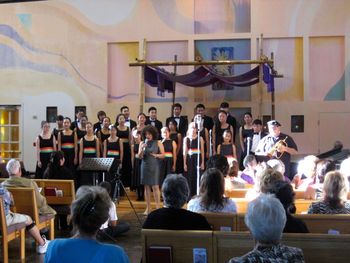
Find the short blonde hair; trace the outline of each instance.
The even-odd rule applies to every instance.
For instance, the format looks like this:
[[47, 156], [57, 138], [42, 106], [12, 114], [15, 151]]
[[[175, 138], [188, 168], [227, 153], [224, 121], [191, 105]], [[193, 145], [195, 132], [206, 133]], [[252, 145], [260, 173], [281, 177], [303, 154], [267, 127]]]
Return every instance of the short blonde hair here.
[[347, 179], [343, 174], [338, 171], [331, 171], [326, 174], [323, 186], [324, 198], [324, 199], [327, 203], [328, 201], [331, 206], [339, 206], [343, 201], [344, 203], [347, 199], [347, 194], [349, 190], [349, 183]]

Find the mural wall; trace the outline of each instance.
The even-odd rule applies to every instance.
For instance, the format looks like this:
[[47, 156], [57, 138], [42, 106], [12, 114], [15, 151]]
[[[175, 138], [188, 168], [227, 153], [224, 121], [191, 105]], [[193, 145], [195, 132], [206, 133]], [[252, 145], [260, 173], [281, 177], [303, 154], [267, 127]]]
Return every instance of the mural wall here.
[[[276, 116], [281, 122], [286, 133], [291, 133], [291, 115], [305, 115], [305, 132], [292, 134], [299, 146], [300, 154], [315, 153], [331, 144], [336, 138], [319, 134], [320, 112], [349, 113], [350, 41], [350, 2], [345, 0], [330, 1], [225, 0], [221, 1], [201, 0], [153, 0], [143, 1], [131, 0], [125, 1], [103, 0], [96, 1], [74, 0], [55, 0], [32, 3], [10, 4], [0, 4], [1, 23], [0, 28], [0, 105], [22, 105], [21, 115], [23, 126], [21, 131], [23, 159], [30, 169], [35, 166], [33, 142], [39, 130], [40, 122], [45, 116], [47, 106], [57, 106], [59, 113], [73, 117], [75, 105], [86, 106], [90, 120], [95, 121], [97, 110], [104, 109], [113, 120], [123, 104], [130, 105], [133, 119], [139, 112], [141, 73], [140, 68], [129, 68], [128, 63], [136, 58], [145, 58], [149, 60], [173, 60], [175, 54], [181, 60], [228, 58], [233, 59], [256, 59], [260, 49], [257, 39], [262, 32], [264, 36], [263, 51], [267, 56], [273, 51], [275, 58], [275, 67], [284, 77], [276, 81]], [[215, 110], [222, 100], [228, 100], [236, 112], [241, 108], [251, 108], [254, 116], [271, 115], [270, 94], [266, 94], [266, 88], [257, 85], [250, 88], [215, 86], [194, 88], [177, 85], [176, 100], [184, 105], [184, 114], [192, 116], [194, 106], [200, 102], [205, 103], [209, 110]], [[155, 89], [146, 85], [144, 109], [153, 104], [159, 108], [159, 117], [162, 121], [169, 115], [172, 93], [159, 98]], [[251, 69], [249, 65], [239, 65], [232, 67], [221, 67], [217, 69], [224, 74], [239, 74]], [[192, 71], [194, 67], [177, 67], [177, 73], [182, 74]], [[350, 147], [350, 142], [344, 143]]]

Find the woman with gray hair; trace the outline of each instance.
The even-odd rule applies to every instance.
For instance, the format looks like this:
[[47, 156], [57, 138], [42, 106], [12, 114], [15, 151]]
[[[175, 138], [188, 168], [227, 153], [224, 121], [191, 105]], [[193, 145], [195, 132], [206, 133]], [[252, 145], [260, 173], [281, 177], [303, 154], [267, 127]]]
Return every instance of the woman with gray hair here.
[[[71, 204], [71, 213], [73, 226], [73, 230], [75, 234], [72, 238], [66, 239], [57, 239], [51, 242], [50, 242], [45, 259], [45, 263], [66, 262], [73, 262], [77, 263], [82, 262], [105, 262], [128, 263], [129, 260], [122, 248], [116, 245], [99, 243], [96, 239], [96, 235], [101, 226], [109, 217], [110, 204], [111, 200], [106, 190], [98, 186], [83, 186], [78, 189], [76, 196], [76, 200]], [[83, 251], [83, 253], [77, 253], [77, 251]]]
[[164, 181], [162, 187], [162, 194], [164, 202], [164, 207], [153, 211], [148, 216], [143, 226], [146, 229], [158, 229], [181, 230], [211, 230], [211, 227], [205, 218], [205, 217], [199, 214], [183, 209], [182, 208], [188, 199], [190, 192], [186, 178], [179, 174], [169, 174]]
[[343, 174], [338, 171], [333, 171], [326, 174], [323, 186], [323, 200], [311, 204], [308, 210], [308, 214], [350, 214], [350, 204], [347, 200], [347, 195], [349, 191], [349, 183], [347, 179]]
[[282, 233], [286, 222], [286, 215], [283, 207], [279, 200], [272, 195], [268, 194], [259, 194], [261, 195], [249, 203], [246, 216], [245, 217], [245, 222], [254, 238], [255, 244], [254, 250], [242, 256], [243, 257], [232, 258], [228, 263], [251, 262], [291, 262], [300, 263], [305, 262], [303, 256], [302, 250], [294, 247], [290, 247], [280, 244], [280, 241], [282, 237]]

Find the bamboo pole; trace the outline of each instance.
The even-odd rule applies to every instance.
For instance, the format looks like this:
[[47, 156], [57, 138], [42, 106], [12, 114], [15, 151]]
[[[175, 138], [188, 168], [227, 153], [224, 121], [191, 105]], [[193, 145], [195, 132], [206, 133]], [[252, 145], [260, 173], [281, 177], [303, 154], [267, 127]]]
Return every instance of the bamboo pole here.
[[[263, 82], [263, 64], [259, 64], [259, 83], [258, 87], [260, 92], [259, 105], [259, 111], [258, 116], [261, 116], [262, 119], [262, 114], [263, 108], [262, 110], [263, 100], [263, 91], [264, 87]], [[264, 55], [263, 54], [263, 34], [260, 35], [259, 44], [260, 56], [258, 56], [262, 59]]]
[[[172, 102], [172, 106], [174, 106], [176, 97], [176, 83], [174, 80], [173, 85], [173, 91]], [[177, 70], [177, 65], [174, 65], [174, 76], [176, 76]], [[174, 55], [174, 61], [177, 62], [177, 55]], [[171, 112], [170, 116], [173, 116], [173, 110], [172, 112], [173, 107], [171, 107], [172, 109], [171, 108]]]
[[[142, 67], [141, 75], [140, 90], [140, 105], [139, 112], [143, 112], [143, 108], [145, 100], [145, 92], [144, 71], [144, 67]], [[142, 58], [145, 59], [146, 59], [146, 47], [147, 43], [146, 39], [143, 39], [142, 44]]]
[[191, 66], [212, 65], [223, 65], [244, 64], [263, 64], [267, 63], [273, 65], [273, 60], [271, 60], [264, 56], [262, 56], [262, 58], [258, 60], [229, 60], [207, 61], [153, 61], [137, 60], [137, 62], [132, 62], [128, 65], [132, 67], [137, 66]]

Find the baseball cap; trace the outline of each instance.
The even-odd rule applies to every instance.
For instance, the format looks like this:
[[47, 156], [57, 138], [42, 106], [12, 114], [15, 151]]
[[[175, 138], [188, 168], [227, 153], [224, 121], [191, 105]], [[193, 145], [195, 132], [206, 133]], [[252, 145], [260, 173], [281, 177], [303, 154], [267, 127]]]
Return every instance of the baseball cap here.
[[281, 124], [276, 120], [272, 120], [266, 123], [270, 126], [281, 126]]

